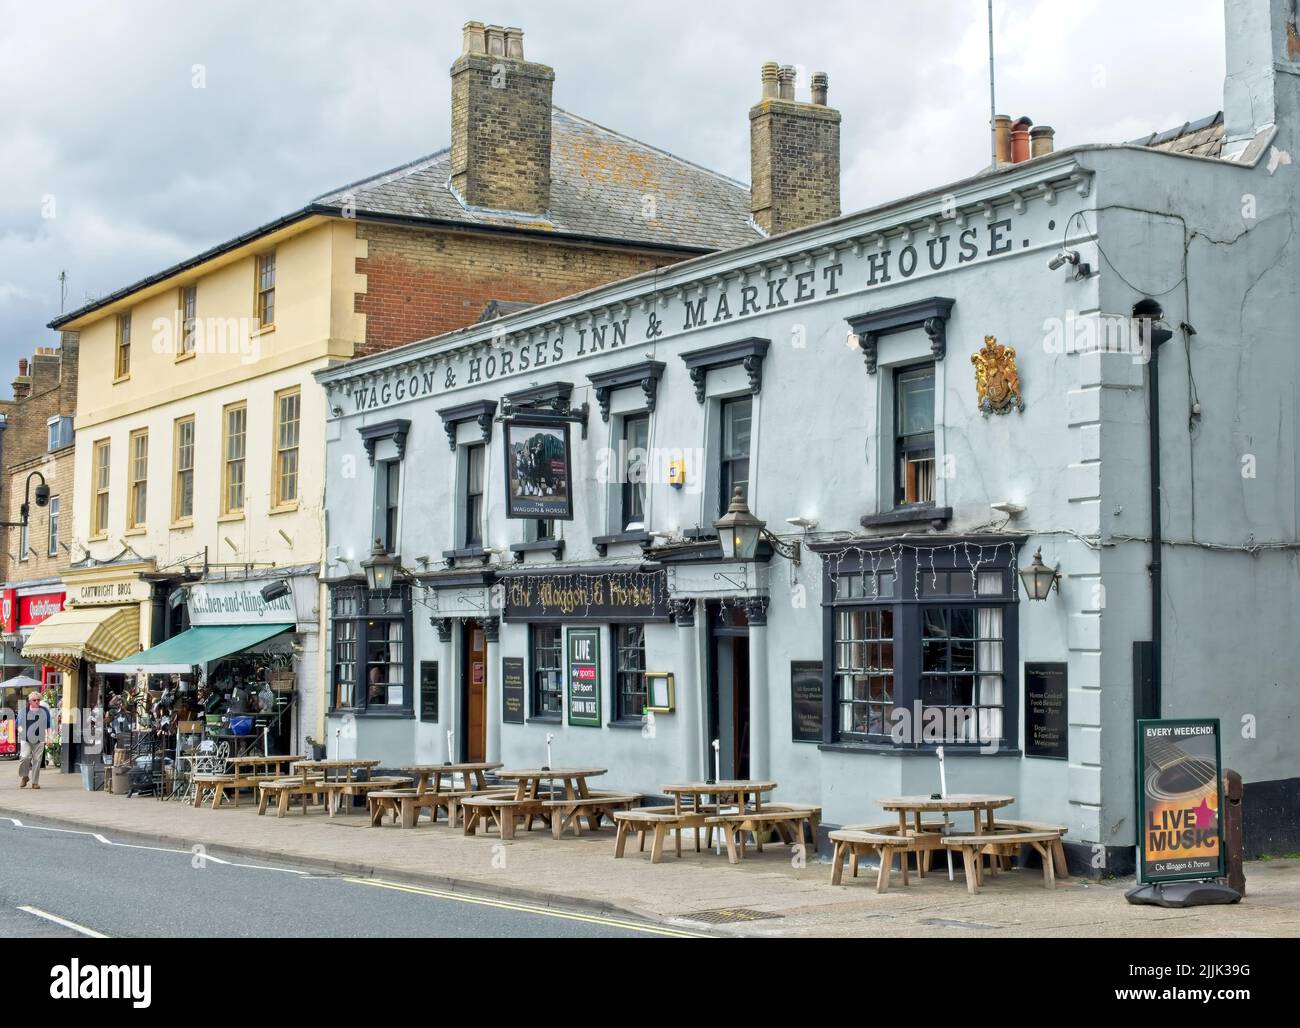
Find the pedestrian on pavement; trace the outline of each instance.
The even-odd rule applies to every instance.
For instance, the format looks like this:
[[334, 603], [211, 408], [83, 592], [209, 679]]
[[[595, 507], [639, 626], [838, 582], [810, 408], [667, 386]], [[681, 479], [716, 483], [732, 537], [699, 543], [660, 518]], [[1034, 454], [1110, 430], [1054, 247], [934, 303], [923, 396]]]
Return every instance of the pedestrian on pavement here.
[[39, 776], [44, 759], [46, 742], [53, 725], [52, 711], [44, 701], [40, 692], [32, 691], [28, 697], [28, 705], [19, 718], [20, 747], [21, 757], [18, 771], [20, 778], [20, 788], [26, 787], [30, 781], [33, 789], [39, 789]]

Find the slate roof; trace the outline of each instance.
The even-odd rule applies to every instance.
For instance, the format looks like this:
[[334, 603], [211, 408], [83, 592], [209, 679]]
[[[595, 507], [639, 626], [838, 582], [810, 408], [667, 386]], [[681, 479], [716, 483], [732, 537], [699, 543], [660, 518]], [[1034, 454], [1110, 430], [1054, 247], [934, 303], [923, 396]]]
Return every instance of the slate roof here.
[[1150, 136], [1131, 141], [1134, 145], [1141, 145], [1168, 152], [1210, 157], [1221, 157], [1224, 129], [1223, 112], [1219, 111], [1214, 115], [1192, 122], [1188, 122], [1177, 128], [1155, 133]]
[[450, 149], [444, 149], [397, 168], [318, 196], [313, 203], [330, 208], [351, 202], [359, 214], [429, 219], [489, 227], [522, 229], [584, 237], [714, 250], [742, 245], [763, 237], [751, 219], [749, 188], [743, 184], [553, 106], [550, 208], [541, 215], [469, 207], [450, 187]]

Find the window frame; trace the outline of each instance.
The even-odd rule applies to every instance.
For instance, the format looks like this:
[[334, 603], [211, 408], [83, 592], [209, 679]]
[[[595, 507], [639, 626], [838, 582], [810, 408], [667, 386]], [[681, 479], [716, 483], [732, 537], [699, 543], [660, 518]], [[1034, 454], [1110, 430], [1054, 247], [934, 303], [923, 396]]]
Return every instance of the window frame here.
[[[173, 465], [172, 524], [192, 524], [194, 505], [194, 474], [196, 450], [196, 422], [195, 415], [191, 414], [174, 419], [173, 426]], [[190, 430], [190, 438], [188, 446], [189, 458], [189, 467], [183, 467], [181, 458], [182, 450], [182, 431], [187, 425]], [[182, 510], [182, 498], [184, 494], [182, 475], [188, 475], [190, 508], [188, 514]]]
[[149, 438], [148, 428], [142, 428], [131, 431], [128, 437], [128, 504], [126, 514], [126, 527], [128, 531], [146, 528], [147, 521]]
[[116, 325], [114, 360], [114, 383], [129, 380], [131, 371], [131, 312], [117, 314]]
[[[1016, 568], [1021, 539], [969, 539], [970, 546], [1011, 546], [1014, 553], [1009, 563], [1000, 553], [992, 560], [977, 561], [977, 575], [996, 572], [1002, 576], [1001, 595], [978, 594], [978, 586], [971, 579], [972, 566], [963, 541], [919, 552], [908, 547], [827, 553], [823, 573], [823, 745], [856, 749], [929, 752], [939, 744], [957, 751], [979, 753], [994, 745], [997, 753], [1019, 753], [1019, 590]], [[841, 726], [839, 683], [839, 613], [859, 608], [892, 610], [893, 708], [905, 708], [915, 721], [915, 702], [923, 699], [923, 637], [925, 612], [939, 609], [972, 608], [978, 633], [979, 608], [1000, 608], [1001, 618], [1001, 703], [985, 705], [1001, 711], [1002, 738], [989, 742], [945, 741], [938, 744], [922, 741], [923, 724], [913, 726], [916, 737], [910, 742], [894, 743], [887, 725], [882, 735], [845, 731]], [[970, 592], [954, 592], [946, 584], [942, 590], [923, 589], [923, 580], [932, 576], [958, 575], [972, 587]], [[869, 594], [864, 586], [845, 588], [841, 580], [865, 575], [876, 579], [877, 587]], [[880, 583], [880, 576], [893, 575], [888, 587]], [[981, 689], [979, 666], [972, 675]]]
[[[649, 482], [650, 412], [643, 410], [626, 413], [621, 417], [620, 432], [620, 502], [618, 523], [615, 527], [618, 532], [647, 531], [648, 486]], [[644, 444], [636, 447], [632, 446], [629, 436], [633, 426], [644, 426]], [[633, 450], [640, 450], [644, 453], [640, 463], [640, 481], [633, 481], [634, 470], [632, 456]], [[640, 515], [639, 519], [631, 517], [629, 510], [639, 491]]]
[[[297, 507], [301, 493], [301, 452], [302, 398], [301, 387], [294, 386], [277, 391], [274, 395], [274, 405], [275, 419], [272, 440], [272, 508], [276, 510], [291, 509]], [[294, 440], [292, 447], [283, 445], [282, 431], [288, 422], [283, 418], [282, 404], [289, 399], [295, 399]], [[294, 488], [292, 496], [286, 496], [283, 490], [284, 471], [281, 464], [288, 453], [293, 453], [294, 469], [292, 473]]]
[[[897, 366], [893, 370], [893, 448], [893, 499], [895, 508], [935, 505], [937, 491], [936, 410], [931, 410], [931, 427], [928, 433], [903, 434], [900, 382], [923, 371], [928, 371], [931, 384], [932, 408], [937, 392], [937, 369], [934, 360]], [[924, 454], [928, 450], [930, 462], [930, 499], [907, 499], [908, 484], [903, 473], [903, 462], [910, 454]]]
[[20, 549], [19, 556], [19, 562], [26, 562], [29, 560], [30, 538], [30, 514], [28, 520], [20, 522], [20, 527], [19, 546]]
[[111, 439], [106, 438], [92, 442], [91, 483], [92, 504], [90, 534], [90, 539], [102, 539], [107, 537], [110, 510], [111, 484]]
[[197, 283], [179, 286], [178, 292], [179, 332], [174, 360], [179, 361], [194, 357], [197, 352]]
[[47, 545], [47, 557], [58, 557], [59, 535], [59, 520], [61, 512], [60, 495], [51, 495], [48, 505]]
[[[529, 623], [528, 629], [530, 720], [562, 722], [564, 709], [564, 697], [566, 666], [565, 633], [561, 624]], [[540, 664], [539, 654], [542, 650], [553, 651], [557, 662], [554, 666]], [[554, 646], [542, 646], [544, 632], [548, 636], [554, 632]], [[553, 690], [544, 676], [548, 673], [555, 673], [557, 685]], [[554, 695], [554, 710], [547, 709], [546, 697]]]
[[[248, 414], [247, 401], [238, 401], [222, 407], [220, 503], [222, 517], [238, 517], [244, 515], [247, 506], [248, 492], [247, 462], [248, 450]], [[242, 430], [239, 434], [242, 440], [239, 457], [230, 457], [230, 446], [233, 435], [230, 430], [230, 416], [237, 412], [242, 412]], [[240, 467], [240, 502], [237, 507], [231, 503], [231, 471], [236, 462]]]
[[274, 329], [275, 323], [277, 260], [277, 252], [273, 250], [266, 253], [258, 254], [254, 261], [254, 313], [260, 330]]
[[[745, 499], [748, 503], [751, 483], [753, 415], [754, 408], [752, 395], [746, 395], [724, 398], [719, 403], [718, 469], [719, 500], [717, 516], [721, 517], [727, 513], [737, 481], [734, 472], [735, 466], [743, 462], [746, 467], [744, 482]], [[728, 456], [728, 418], [731, 412], [743, 406], [749, 406], [749, 437], [744, 456]]]
[[[415, 717], [420, 683], [414, 676], [413, 599], [410, 583], [397, 583], [388, 592], [371, 592], [362, 581], [350, 581], [330, 586], [329, 710], [362, 716]], [[401, 660], [374, 665], [401, 669], [403, 700], [397, 704], [371, 702], [368, 698], [371, 645], [393, 645], [387, 631], [394, 626], [400, 627]], [[350, 678], [341, 679], [339, 668], [342, 664], [351, 667]], [[351, 704], [340, 703], [340, 689], [347, 690]], [[340, 646], [350, 646], [347, 660], [340, 660]], [[381, 626], [385, 636], [380, 637]]]
[[74, 442], [73, 419], [70, 415], [57, 414], [47, 418], [47, 452], [51, 453], [65, 448]]
[[[466, 548], [482, 547], [486, 538], [486, 506], [485, 502], [487, 478], [487, 443], [474, 443], [464, 447], [465, 467], [461, 509], [464, 520], [461, 533], [461, 543]], [[477, 456], [481, 460], [479, 490], [473, 493], [474, 463]], [[474, 502], [477, 498], [478, 508], [476, 515]]]
[[[387, 554], [397, 553], [400, 528], [400, 496], [402, 480], [402, 461], [397, 458], [375, 461], [374, 495], [372, 515], [372, 542], [378, 540]], [[394, 474], [397, 480], [395, 491], [392, 484]]]
[[[640, 622], [618, 622], [611, 625], [613, 659], [614, 723], [633, 723], [640, 724], [649, 701], [649, 695], [646, 683], [647, 664], [645, 638], [645, 624]], [[639, 708], [631, 711], [628, 707], [629, 698], [639, 696], [644, 699]], [[624, 634], [634, 630], [640, 634], [633, 645], [627, 645]], [[641, 689], [625, 689], [625, 680], [639, 681]], [[627, 664], [628, 653], [639, 653], [639, 663]]]

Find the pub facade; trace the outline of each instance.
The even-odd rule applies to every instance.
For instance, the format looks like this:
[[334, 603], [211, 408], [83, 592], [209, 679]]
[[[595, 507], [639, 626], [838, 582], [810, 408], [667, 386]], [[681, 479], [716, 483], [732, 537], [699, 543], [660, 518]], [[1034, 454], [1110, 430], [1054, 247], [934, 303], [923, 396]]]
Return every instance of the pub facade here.
[[[1220, 151], [1206, 156], [1141, 144], [1060, 149], [938, 188], [316, 373], [327, 394], [326, 679], [330, 754], [379, 758], [385, 766], [462, 759], [609, 768], [602, 785], [653, 795], [667, 782], [720, 777], [774, 778], [787, 800], [819, 803], [830, 825], [874, 819], [880, 796], [940, 791], [939, 746], [949, 791], [1014, 794], [1016, 815], [1067, 824], [1074, 858], [1092, 869], [1132, 867], [1135, 717], [1215, 716], [1224, 722], [1224, 763], [1246, 779], [1247, 847], [1260, 852], [1295, 841], [1300, 756], [1282, 732], [1297, 708], [1288, 681], [1300, 646], [1282, 622], [1297, 605], [1292, 318], [1298, 311], [1284, 216], [1296, 208], [1295, 173], [1268, 156], [1296, 143], [1296, 81], [1266, 63], [1271, 116], [1229, 94]], [[1239, 49], [1287, 52], [1279, 4], [1271, 22], [1229, 21]]]

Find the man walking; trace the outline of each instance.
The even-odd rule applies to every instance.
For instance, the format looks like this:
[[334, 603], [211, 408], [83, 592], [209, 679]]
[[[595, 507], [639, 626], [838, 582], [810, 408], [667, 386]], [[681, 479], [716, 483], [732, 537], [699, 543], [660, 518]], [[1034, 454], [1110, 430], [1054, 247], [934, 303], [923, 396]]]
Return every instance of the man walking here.
[[21, 747], [21, 758], [19, 766], [20, 788], [27, 786], [30, 778], [32, 789], [39, 789], [39, 777], [44, 758], [46, 742], [53, 723], [52, 713], [48, 705], [44, 703], [40, 692], [34, 690], [29, 694], [27, 707], [20, 716], [18, 723]]

